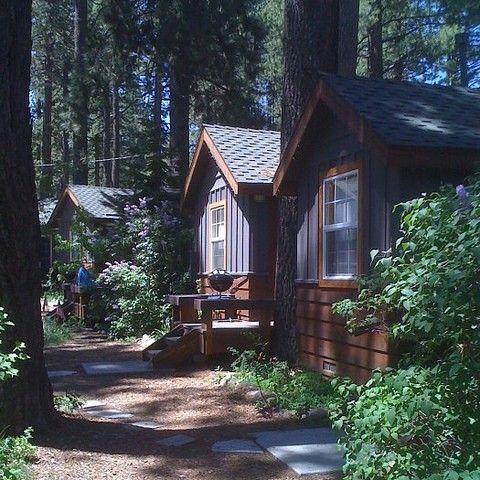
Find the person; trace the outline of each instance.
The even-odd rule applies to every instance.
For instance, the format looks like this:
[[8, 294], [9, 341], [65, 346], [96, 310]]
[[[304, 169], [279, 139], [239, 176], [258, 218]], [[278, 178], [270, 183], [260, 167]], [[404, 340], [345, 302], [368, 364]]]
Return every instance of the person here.
[[76, 284], [80, 287], [84, 289], [91, 289], [96, 288], [97, 284], [92, 278], [89, 271], [92, 265], [85, 257], [82, 261], [82, 264], [77, 273], [76, 278]]

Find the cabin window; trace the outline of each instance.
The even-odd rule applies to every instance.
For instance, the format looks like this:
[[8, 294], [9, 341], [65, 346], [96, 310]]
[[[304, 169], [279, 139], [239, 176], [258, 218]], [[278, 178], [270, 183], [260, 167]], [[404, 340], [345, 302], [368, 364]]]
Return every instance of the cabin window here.
[[226, 242], [226, 213], [225, 215], [226, 207], [225, 202], [220, 202], [210, 205], [209, 213], [210, 221], [210, 270], [221, 269], [225, 269], [226, 265], [226, 250], [225, 246]]
[[344, 173], [323, 178], [323, 201], [322, 256], [323, 278], [327, 280], [353, 280], [358, 272], [358, 236], [359, 170], [355, 170]]

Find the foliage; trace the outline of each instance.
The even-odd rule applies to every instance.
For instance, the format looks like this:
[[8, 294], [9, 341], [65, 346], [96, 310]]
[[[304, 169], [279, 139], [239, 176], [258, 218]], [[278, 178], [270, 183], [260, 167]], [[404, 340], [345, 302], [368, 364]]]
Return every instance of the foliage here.
[[108, 318], [110, 325], [110, 334], [116, 338], [138, 337], [144, 334], [149, 334], [158, 329], [166, 330], [168, 310], [161, 297], [155, 287], [153, 278], [147, 274], [143, 268], [126, 262], [116, 262], [108, 266], [99, 277], [99, 283], [106, 309], [111, 312]]
[[28, 478], [26, 462], [33, 455], [35, 448], [31, 445], [30, 440], [32, 436], [32, 432], [29, 428], [22, 436], [14, 437], [4, 437], [0, 435], [0, 475], [3, 480], [25, 480]]
[[[345, 442], [348, 461], [346, 470], [350, 478], [431, 478], [478, 478], [480, 466], [480, 421], [478, 399], [478, 373], [480, 365], [480, 334], [478, 320], [480, 316], [480, 293], [478, 279], [480, 268], [480, 176], [473, 176], [467, 188], [460, 184], [456, 189], [446, 185], [437, 193], [426, 195], [401, 205], [401, 236], [392, 252], [379, 258], [377, 252], [373, 252], [375, 276], [381, 280], [375, 287], [362, 289], [358, 301], [343, 302], [335, 306], [336, 312], [347, 316], [350, 326], [370, 330], [372, 324], [380, 324], [396, 342], [407, 342], [413, 346], [400, 360], [400, 369], [384, 374], [377, 373], [363, 388], [341, 381], [337, 390], [344, 398], [336, 404], [333, 414], [337, 427], [346, 429]], [[388, 311], [398, 312], [389, 322], [376, 313]], [[368, 476], [374, 470], [378, 472], [378, 477]]]
[[83, 326], [83, 321], [74, 315], [70, 315], [64, 323], [57, 322], [54, 318], [44, 317], [43, 322], [44, 338], [44, 342], [46, 346], [56, 345], [64, 343], [71, 339], [72, 332], [79, 331]]
[[337, 402], [332, 407], [332, 419], [335, 427], [346, 432], [341, 441], [346, 450], [346, 465], [344, 470], [348, 479], [393, 479], [397, 480], [428, 479], [478, 478], [480, 474], [480, 423], [479, 414], [480, 400], [478, 396], [479, 381], [469, 375], [451, 377], [439, 368], [411, 367], [407, 369], [384, 373], [376, 372], [365, 385], [359, 386], [346, 379], [334, 379]]
[[322, 378], [320, 374], [312, 371], [292, 368], [285, 362], [267, 358], [264, 353], [253, 350], [249, 350], [241, 352], [231, 349], [236, 357], [232, 365], [235, 378], [240, 382], [254, 384], [262, 393], [262, 401], [258, 403], [260, 407], [265, 407], [285, 409], [293, 412], [299, 417], [306, 414], [312, 409], [326, 406], [331, 399], [332, 390], [328, 381]]
[[61, 395], [54, 395], [54, 404], [57, 410], [67, 413], [71, 412], [83, 406], [85, 402], [82, 400], [78, 394], [66, 392], [65, 394]]
[[[22, 480], [26, 478], [26, 462], [33, 453], [35, 448], [29, 443], [32, 433], [31, 429], [27, 429], [22, 436], [14, 437], [3, 436], [0, 432], [0, 478], [7, 480]], [[3, 352], [2, 348], [2, 341], [1, 337], [6, 328], [12, 326], [12, 323], [7, 321], [7, 317], [3, 309], [4, 308], [0, 308], [0, 384], [14, 377], [18, 374], [18, 370], [15, 365], [19, 361], [28, 359], [24, 352], [25, 345], [18, 343], [13, 352], [7, 353]]]

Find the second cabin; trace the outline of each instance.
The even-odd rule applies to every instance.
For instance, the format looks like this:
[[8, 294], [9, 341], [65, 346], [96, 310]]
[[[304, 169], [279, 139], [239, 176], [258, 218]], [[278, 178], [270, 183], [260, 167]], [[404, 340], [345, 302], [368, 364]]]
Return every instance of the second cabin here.
[[276, 244], [276, 204], [273, 194], [273, 178], [280, 159], [280, 133], [274, 131], [258, 130], [216, 125], [204, 125], [200, 133], [183, 192], [182, 209], [193, 218], [195, 236], [194, 243], [194, 267], [198, 275], [201, 293], [213, 293], [208, 284], [208, 274], [215, 270], [226, 270], [236, 278], [231, 293], [238, 298], [250, 299], [273, 298], [273, 290]]

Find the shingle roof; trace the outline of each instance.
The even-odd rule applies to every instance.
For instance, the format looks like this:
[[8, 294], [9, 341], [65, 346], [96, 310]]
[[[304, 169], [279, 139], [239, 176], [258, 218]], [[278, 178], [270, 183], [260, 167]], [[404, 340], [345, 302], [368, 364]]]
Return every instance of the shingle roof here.
[[41, 225], [45, 225], [48, 223], [49, 219], [55, 208], [57, 203], [57, 198], [46, 198], [38, 200], [39, 219]]
[[74, 195], [79, 202], [79, 206], [95, 219], [108, 220], [115, 220], [121, 218], [121, 211], [126, 201], [134, 194], [133, 190], [117, 188], [80, 185], [69, 185], [68, 188]]
[[205, 124], [204, 127], [222, 156], [233, 176], [238, 183], [271, 183], [280, 160], [280, 132], [264, 130], [258, 130], [227, 126]]
[[350, 104], [389, 145], [405, 147], [452, 148], [480, 149], [480, 91], [461, 87], [449, 87], [436, 85], [365, 78], [346, 78], [331, 74], [322, 74], [321, 77], [332, 87], [335, 92]]

